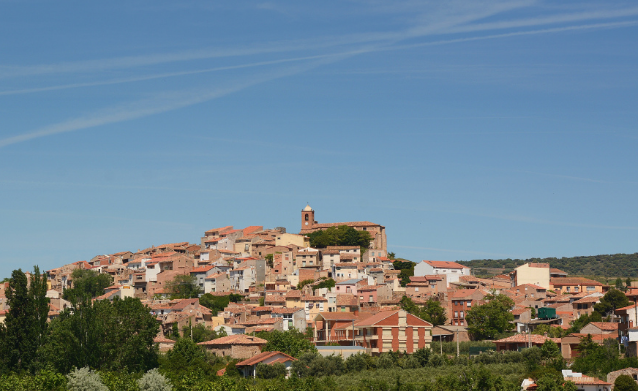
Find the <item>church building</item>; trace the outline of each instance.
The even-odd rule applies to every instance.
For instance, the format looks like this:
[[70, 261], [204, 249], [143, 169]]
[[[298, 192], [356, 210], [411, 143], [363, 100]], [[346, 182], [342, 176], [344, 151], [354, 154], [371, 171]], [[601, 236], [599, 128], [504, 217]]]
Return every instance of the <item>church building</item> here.
[[364, 255], [367, 261], [372, 261], [378, 258], [387, 256], [387, 243], [385, 227], [368, 221], [329, 223], [318, 223], [315, 219], [315, 212], [308, 204], [301, 212], [301, 229], [300, 234], [308, 234], [320, 230], [324, 230], [331, 227], [336, 227], [344, 225], [348, 226], [360, 231], [368, 231], [372, 239], [370, 249]]

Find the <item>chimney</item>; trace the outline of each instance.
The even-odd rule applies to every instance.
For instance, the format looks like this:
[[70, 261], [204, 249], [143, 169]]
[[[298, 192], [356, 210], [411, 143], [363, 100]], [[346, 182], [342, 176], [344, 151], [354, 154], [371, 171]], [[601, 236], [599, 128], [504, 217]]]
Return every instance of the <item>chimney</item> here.
[[398, 320], [398, 326], [401, 327], [407, 327], [407, 312], [403, 310], [399, 310], [398, 315], [399, 319]]

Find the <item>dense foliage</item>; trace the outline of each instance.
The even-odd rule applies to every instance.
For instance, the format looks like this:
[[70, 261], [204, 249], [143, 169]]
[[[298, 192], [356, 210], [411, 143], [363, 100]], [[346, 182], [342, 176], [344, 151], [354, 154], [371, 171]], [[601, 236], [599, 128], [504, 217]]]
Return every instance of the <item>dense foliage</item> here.
[[99, 296], [104, 294], [106, 288], [112, 285], [113, 280], [112, 276], [106, 273], [99, 273], [93, 270], [80, 269], [76, 269], [71, 273], [72, 281], [72, 288], [63, 290], [63, 298], [74, 303]]
[[402, 309], [430, 323], [434, 326], [446, 324], [447, 319], [446, 312], [439, 302], [430, 298], [426, 302], [423, 306], [416, 305], [409, 296], [404, 296], [400, 302]]
[[514, 317], [510, 311], [514, 306], [514, 302], [508, 297], [502, 294], [495, 295], [491, 294], [483, 298], [488, 302], [482, 305], [475, 306], [470, 310], [467, 311], [466, 318], [468, 325], [468, 332], [473, 335], [475, 339], [493, 339], [497, 336], [506, 332], [511, 331], [515, 327], [513, 323]]
[[39, 352], [42, 358], [51, 366], [61, 373], [67, 373], [73, 368], [82, 368], [86, 366], [97, 369], [144, 371], [157, 366], [157, 353], [153, 340], [159, 330], [157, 320], [149, 313], [149, 309], [141, 303], [139, 299], [127, 298], [123, 300], [116, 298], [113, 302], [106, 300], [92, 302], [88, 300], [79, 304], [73, 309], [63, 311], [50, 325], [50, 333], [45, 344], [41, 345]]
[[414, 271], [415, 263], [407, 260], [400, 259], [393, 262], [393, 266], [395, 270], [400, 270], [400, 273], [398, 277], [400, 281], [402, 287], [405, 287], [410, 281], [410, 277], [414, 275]]
[[624, 307], [630, 305], [629, 301], [625, 294], [621, 291], [617, 289], [610, 289], [600, 300], [600, 302], [594, 305], [594, 310], [602, 316], [607, 316], [613, 313], [616, 309]]
[[[619, 254], [554, 258], [506, 259], [502, 259], [498, 260], [488, 259], [465, 261], [459, 261], [459, 263], [465, 264], [475, 270], [482, 270], [487, 273], [477, 273], [478, 274], [494, 274], [503, 273], [511, 271], [516, 267], [530, 262], [545, 263], [549, 263], [552, 268], [557, 268], [571, 275], [591, 276], [614, 277], [620, 276], [625, 277], [638, 277], [638, 253], [633, 254]], [[484, 269], [502, 269], [495, 273], [489, 273]]]
[[184, 299], [197, 298], [202, 292], [202, 290], [198, 284], [194, 275], [186, 274], [188, 275], [176, 275], [173, 280], [167, 283], [167, 289], [170, 293], [172, 299]]
[[360, 246], [362, 255], [369, 247], [372, 239], [368, 231], [360, 231], [346, 225], [343, 225], [338, 227], [331, 227], [324, 230], [319, 230], [306, 235], [310, 238], [310, 246], [316, 248], [325, 248], [329, 246]]
[[218, 312], [223, 310], [224, 308], [228, 306], [230, 302], [239, 302], [243, 300], [243, 296], [238, 294], [232, 294], [224, 296], [215, 296], [209, 293], [207, 293], [202, 295], [199, 299], [200, 305], [204, 306], [211, 310], [212, 314], [216, 316]]
[[316, 352], [316, 349], [312, 343], [307, 339], [305, 334], [293, 328], [291, 330], [285, 331], [280, 331], [276, 330], [269, 332], [258, 332], [255, 336], [267, 340], [268, 342], [262, 349], [262, 351], [279, 351], [295, 357], [297, 357], [306, 352]]
[[4, 323], [0, 324], [0, 362], [3, 368], [10, 370], [33, 372], [44, 364], [37, 353], [45, 341], [48, 328], [47, 320], [49, 300], [46, 298], [47, 284], [46, 276], [41, 275], [37, 265], [31, 275], [30, 283], [28, 284], [26, 275], [19, 269], [13, 271], [6, 294], [7, 303], [10, 307], [6, 315]]

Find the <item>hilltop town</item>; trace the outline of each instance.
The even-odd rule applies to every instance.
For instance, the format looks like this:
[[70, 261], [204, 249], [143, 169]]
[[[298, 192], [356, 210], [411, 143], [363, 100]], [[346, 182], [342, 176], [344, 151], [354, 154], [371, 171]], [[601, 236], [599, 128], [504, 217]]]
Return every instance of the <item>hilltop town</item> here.
[[[317, 223], [313, 209], [308, 205], [301, 212], [299, 233], [290, 233], [284, 228], [267, 229], [262, 226], [212, 228], [204, 232], [198, 243], [183, 242], [158, 245], [136, 251], [123, 251], [67, 264], [47, 271], [49, 307], [48, 317], [51, 321], [74, 306], [67, 293], [76, 287], [76, 280], [85, 270], [94, 275], [108, 275], [110, 284], [93, 301], [138, 298], [161, 326], [154, 340], [160, 352], [171, 351], [182, 330], [197, 326], [213, 331], [209, 339], [198, 344], [211, 354], [238, 360], [246, 376], [254, 376], [257, 364], [280, 362], [289, 367], [295, 358], [280, 352], [262, 351], [267, 341], [255, 335], [266, 332], [300, 330], [323, 356], [336, 355], [346, 358], [358, 353], [375, 356], [390, 352], [413, 354], [438, 342], [442, 354], [445, 342], [455, 344], [458, 356], [460, 343], [490, 339], [496, 352], [515, 351], [535, 346], [542, 347], [548, 340], [556, 343], [564, 360], [571, 360], [578, 356], [581, 341], [589, 335], [600, 346], [609, 338], [623, 344], [626, 357], [636, 357], [638, 287], [628, 280], [626, 286], [612, 287], [591, 279], [572, 276], [545, 263], [525, 263], [509, 273], [486, 278], [475, 277], [469, 267], [458, 262], [423, 260], [411, 266], [409, 276], [402, 271], [408, 262], [388, 252], [385, 226], [370, 221]], [[496, 315], [487, 311], [498, 302], [504, 306], [506, 326], [499, 330], [486, 331], [492, 326], [480, 324], [479, 309], [484, 308], [487, 319]], [[602, 380], [571, 372], [564, 375], [577, 384], [612, 385]], [[348, 235], [353, 245], [331, 245], [323, 236], [328, 231], [334, 240], [339, 234]], [[611, 308], [608, 293], [621, 291], [625, 305]], [[0, 291], [3, 309], [0, 315], [3, 321], [8, 311], [5, 282]], [[214, 298], [227, 299], [222, 309], [209, 306]], [[533, 390], [536, 384], [530, 379], [524, 388]]]

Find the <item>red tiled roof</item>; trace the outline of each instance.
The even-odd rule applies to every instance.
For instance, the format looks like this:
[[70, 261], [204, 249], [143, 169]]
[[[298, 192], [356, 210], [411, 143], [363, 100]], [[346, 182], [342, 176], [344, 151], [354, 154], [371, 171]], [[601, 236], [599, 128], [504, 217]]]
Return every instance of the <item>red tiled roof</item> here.
[[[237, 334], [199, 343], [197, 344], [200, 345], [208, 346], [215, 345], [265, 345], [268, 341], [260, 338], [243, 334]], [[240, 325], [234, 325], [230, 327], [236, 328]]]
[[582, 375], [584, 376], [576, 377], [566, 377], [563, 379], [574, 382], [577, 385], [594, 385], [611, 386], [611, 384], [596, 378]]
[[192, 273], [199, 273], [206, 272], [214, 268], [212, 267], [214, 266], [203, 266], [201, 267], [194, 268], [189, 272]]
[[[269, 358], [277, 355], [281, 355], [288, 359], [284, 361], [295, 361], [295, 358], [284, 353], [276, 351], [270, 352], [263, 352], [252, 357], [246, 360], [240, 362], [235, 365], [238, 366], [251, 366], [260, 363]], [[278, 361], [280, 360], [275, 360]]]
[[453, 292], [449, 295], [449, 298], [452, 299], [465, 298], [474, 294], [475, 293], [479, 292], [478, 289], [460, 289]]
[[351, 294], [337, 294], [336, 297], [336, 306], [359, 306], [359, 302], [357, 297], [355, 295]]
[[597, 286], [602, 286], [603, 284], [597, 281], [581, 277], [555, 277], [550, 279], [550, 284], [553, 285], [563, 286], [566, 285], [576, 285]]
[[285, 302], [285, 297], [277, 295], [266, 295], [265, 300], [266, 303], [271, 302]]
[[599, 302], [601, 297], [584, 297], [580, 299], [573, 302], [574, 303], [578, 304], [587, 303], [597, 303]]
[[512, 314], [516, 316], [516, 315], [520, 315], [531, 310], [528, 308], [516, 308], [510, 312], [512, 313]]
[[590, 322], [590, 324], [602, 330], [610, 331], [614, 331], [619, 329], [618, 328], [619, 323], [609, 322]]

